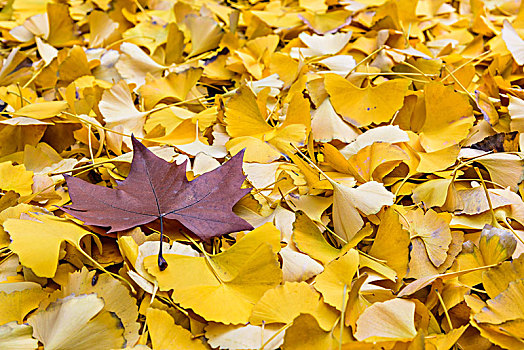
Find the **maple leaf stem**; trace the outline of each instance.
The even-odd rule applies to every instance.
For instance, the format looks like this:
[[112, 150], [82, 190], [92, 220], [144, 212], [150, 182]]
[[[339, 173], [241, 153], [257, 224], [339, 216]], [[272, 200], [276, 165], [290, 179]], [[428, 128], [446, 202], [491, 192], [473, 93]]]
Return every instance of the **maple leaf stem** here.
[[158, 261], [158, 266], [161, 271], [165, 270], [167, 268], [168, 264], [166, 260], [164, 258], [162, 253], [163, 243], [163, 217], [161, 214], [160, 219], [160, 238], [159, 242], [160, 242], [159, 246]]

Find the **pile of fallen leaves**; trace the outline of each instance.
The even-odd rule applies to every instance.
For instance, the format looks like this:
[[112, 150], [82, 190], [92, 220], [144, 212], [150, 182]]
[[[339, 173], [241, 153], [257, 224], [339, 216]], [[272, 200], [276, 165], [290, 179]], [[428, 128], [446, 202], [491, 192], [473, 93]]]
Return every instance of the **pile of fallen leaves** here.
[[0, 26], [0, 349], [9, 349], [351, 349], [524, 349], [524, 204], [523, 199], [524, 95], [524, 6], [513, 0], [289, 0], [182, 1], [162, 0], [0, 0]]

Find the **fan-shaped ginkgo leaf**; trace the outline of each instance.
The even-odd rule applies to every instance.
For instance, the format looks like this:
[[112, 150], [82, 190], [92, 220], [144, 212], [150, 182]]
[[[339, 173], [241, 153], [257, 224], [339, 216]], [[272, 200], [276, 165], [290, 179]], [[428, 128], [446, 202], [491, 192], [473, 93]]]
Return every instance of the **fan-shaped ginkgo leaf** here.
[[389, 341], [407, 341], [411, 340], [416, 336], [417, 332], [414, 321], [415, 315], [415, 302], [397, 298], [382, 302], [375, 303], [365, 310], [358, 319], [356, 323], [357, 328], [354, 335], [357, 340], [366, 342]]
[[270, 223], [252, 231], [229, 249], [219, 254], [203, 257], [193, 257], [181, 255], [169, 254], [164, 255], [169, 266], [164, 271], [160, 271], [154, 257], [150, 256], [144, 259], [144, 265], [147, 271], [157, 279], [160, 290], [164, 291], [173, 290], [172, 299], [183, 307], [192, 309], [197, 313], [208, 320], [228, 324], [239, 324], [247, 322], [255, 304], [267, 290], [273, 288], [281, 282], [282, 275], [273, 246], [264, 241], [275, 242], [280, 241], [280, 233]]
[[101, 250], [101, 243], [97, 236], [71, 221], [63, 219], [50, 215], [41, 214], [32, 216], [30, 219], [9, 219], [5, 221], [3, 225], [5, 230], [9, 233], [12, 241], [9, 248], [18, 255], [22, 264], [30, 268], [37, 276], [44, 277], [54, 277], [58, 264], [60, 249], [61, 245], [65, 242], [69, 243], [79, 250], [82, 250], [80, 243], [81, 239], [88, 235], [92, 236]]
[[179, 325], [175, 324], [174, 320], [166, 311], [152, 308], [148, 308], [146, 312], [146, 322], [152, 342], [153, 349], [172, 350], [182, 349], [193, 350], [204, 350], [208, 348], [198, 339], [194, 339], [192, 333]]
[[29, 318], [28, 322], [33, 328], [33, 336], [44, 344], [45, 350], [104, 350], [124, 347], [125, 341], [119, 318], [106, 311], [102, 311], [105, 302], [94, 294], [71, 296], [56, 301], [50, 304], [45, 310], [41, 310]]
[[377, 124], [389, 121], [398, 110], [402, 107], [405, 95], [410, 84], [410, 80], [399, 79], [388, 81], [374, 87], [359, 88], [340, 76], [335, 74], [325, 74], [325, 86], [335, 110], [348, 122], [357, 127], [367, 126], [373, 123]]
[[1, 325], [0, 326], [0, 344], [2, 344], [3, 350], [33, 350], [38, 348], [38, 341], [32, 337], [32, 327], [28, 325], [24, 324], [17, 324], [16, 322], [13, 322]]

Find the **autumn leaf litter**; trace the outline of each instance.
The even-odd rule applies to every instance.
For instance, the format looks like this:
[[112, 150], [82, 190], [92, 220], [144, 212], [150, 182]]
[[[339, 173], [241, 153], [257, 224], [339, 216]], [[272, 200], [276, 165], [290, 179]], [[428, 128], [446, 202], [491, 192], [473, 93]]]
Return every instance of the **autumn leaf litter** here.
[[412, 1], [177, 2], [166, 0], [5, 1], [0, 1], [2, 41], [0, 75], [0, 348], [5, 349], [399, 349], [524, 349], [524, 209], [523, 194], [524, 94], [522, 87], [524, 55], [524, 8], [513, 1]]

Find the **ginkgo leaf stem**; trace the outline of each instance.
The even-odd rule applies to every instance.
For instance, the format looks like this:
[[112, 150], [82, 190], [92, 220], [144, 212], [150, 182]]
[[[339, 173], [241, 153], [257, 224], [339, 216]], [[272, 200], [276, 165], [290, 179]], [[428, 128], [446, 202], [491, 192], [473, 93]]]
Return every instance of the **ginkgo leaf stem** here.
[[358, 63], [346, 74], [344, 78], [346, 79], [354, 72], [355, 72], [358, 67], [368, 61], [376, 54], [383, 50], [386, 47], [382, 46], [372, 52], [363, 59]]
[[[451, 73], [455, 73], [469, 64], [474, 61], [478, 59], [479, 61], [475, 63], [475, 65], [478, 64], [488, 57], [487, 55], [492, 52], [490, 51], [492, 50], [488, 50], [478, 56], [472, 58], [462, 64], [453, 70]], [[440, 79], [444, 82], [450, 75], [449, 73], [442, 78]]]
[[444, 311], [445, 316], [448, 323], [448, 326], [451, 328], [449, 329], [453, 329], [453, 325], [450, 317], [446, 306], [444, 301], [438, 289], [435, 289], [435, 292], [439, 301], [441, 304]]
[[467, 90], [464, 86], [454, 75], [447, 67], [448, 66], [444, 66], [445, 69], [453, 79], [461, 88], [472, 100], [475, 104], [476, 106], [477, 104], [477, 102], [475, 98], [472, 93]]
[[325, 225], [321, 222], [318, 223], [323, 227], [332, 235], [339, 239], [345, 244], [349, 243], [348, 242], [348, 241], [341, 237], [332, 230], [327, 226]]
[[339, 350], [341, 350], [342, 346], [342, 342], [345, 319], [346, 304], [346, 300], [347, 284], [344, 284], [342, 300], [341, 309], [341, 313], [339, 325], [340, 329], [338, 342], [339, 346], [338, 345]]
[[265, 347], [281, 333], [286, 330], [293, 325], [293, 322], [290, 323], [283, 326], [274, 334], [264, 342], [258, 350], [264, 350]]

